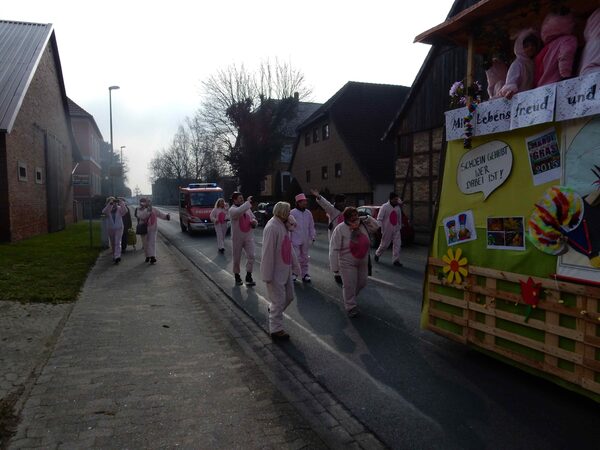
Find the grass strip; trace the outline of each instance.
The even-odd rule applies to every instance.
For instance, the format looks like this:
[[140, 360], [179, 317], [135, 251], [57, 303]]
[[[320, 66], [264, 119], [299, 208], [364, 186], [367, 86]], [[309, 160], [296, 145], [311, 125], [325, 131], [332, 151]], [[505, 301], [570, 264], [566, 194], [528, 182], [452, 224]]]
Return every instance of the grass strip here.
[[41, 302], [57, 303], [72, 302], [76, 299], [91, 268], [102, 250], [99, 242], [100, 232], [100, 223], [96, 221], [92, 223], [93, 245], [90, 247], [89, 222], [83, 221], [69, 226], [63, 231], [36, 236], [19, 242], [0, 244], [0, 301]]

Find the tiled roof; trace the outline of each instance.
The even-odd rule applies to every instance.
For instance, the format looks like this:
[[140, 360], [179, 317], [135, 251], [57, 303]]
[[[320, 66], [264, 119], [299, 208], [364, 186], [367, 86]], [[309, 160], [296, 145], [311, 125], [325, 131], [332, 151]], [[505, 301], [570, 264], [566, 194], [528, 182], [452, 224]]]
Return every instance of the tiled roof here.
[[41, 57], [52, 34], [53, 30], [52, 24], [41, 24], [0, 20], [0, 131], [10, 132], [18, 112]]
[[395, 153], [395, 143], [388, 141], [382, 141], [381, 138], [408, 93], [409, 88], [404, 86], [366, 83], [358, 82], [349, 82], [299, 126], [299, 130], [310, 127], [313, 123], [324, 117], [333, 122], [337, 130], [350, 153], [367, 178], [374, 183], [393, 183], [394, 179]]
[[323, 105], [319, 103], [303, 102], [298, 102], [297, 112], [295, 117], [284, 125], [283, 130], [285, 135], [292, 138], [296, 136], [296, 131], [297, 127], [301, 124], [320, 107]]
[[92, 124], [97, 133], [99, 138], [103, 140], [102, 134], [99, 129], [93, 116], [77, 104], [71, 99], [67, 97], [69, 112], [70, 116], [74, 118], [87, 118]]

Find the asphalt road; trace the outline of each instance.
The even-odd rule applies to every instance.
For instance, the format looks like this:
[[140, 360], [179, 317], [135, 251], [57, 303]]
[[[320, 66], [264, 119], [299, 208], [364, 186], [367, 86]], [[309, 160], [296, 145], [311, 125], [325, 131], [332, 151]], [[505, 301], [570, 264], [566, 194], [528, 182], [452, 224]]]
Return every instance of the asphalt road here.
[[[427, 249], [419, 246], [407, 247], [402, 253], [403, 269], [391, 266], [391, 252], [384, 254], [380, 263], [374, 263], [374, 273], [359, 298], [362, 315], [356, 319], [347, 319], [341, 303], [341, 292], [328, 269], [326, 229], [319, 229], [317, 242], [310, 251], [312, 284], [296, 283], [296, 299], [286, 311], [285, 327], [293, 339], [281, 346], [351, 410], [354, 415], [392, 448], [429, 449], [583, 449], [600, 447], [600, 406], [588, 399], [420, 328], [419, 323], [422, 284]], [[176, 209], [166, 208], [171, 212], [172, 222], [160, 221], [160, 232], [214, 281], [225, 293], [267, 330], [267, 310], [266, 291], [259, 274], [262, 228], [256, 230], [255, 288], [235, 286], [231, 269], [231, 244], [227, 237], [225, 255], [218, 253], [214, 234], [192, 236], [181, 232]]]

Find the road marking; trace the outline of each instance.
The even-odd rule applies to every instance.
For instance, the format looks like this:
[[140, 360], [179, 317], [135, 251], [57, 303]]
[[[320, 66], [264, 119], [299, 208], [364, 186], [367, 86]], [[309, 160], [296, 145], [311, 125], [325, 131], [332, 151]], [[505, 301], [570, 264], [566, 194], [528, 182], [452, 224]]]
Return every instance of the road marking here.
[[[443, 430], [439, 423], [429, 416], [426, 415], [413, 404], [395, 390], [394, 389], [372, 377], [365, 369], [339, 352], [333, 347], [322, 339], [322, 338], [287, 314], [283, 313], [284, 318], [306, 333], [310, 337], [316, 341], [322, 347], [327, 351], [342, 360], [356, 372], [360, 373], [362, 377], [366, 379], [380, 392], [395, 399], [405, 407], [412, 411], [418, 419], [425, 420], [434, 427], [441, 433]], [[219, 272], [225, 272], [229, 277], [234, 278], [227, 270], [221, 268], [217, 265], [201, 251], [196, 248], [196, 251], [205, 263], [211, 264], [217, 268]], [[254, 292], [257, 298], [264, 306], [269, 305], [270, 302], [262, 295], [255, 291]], [[236, 305], [238, 305], [232, 297], [225, 293]], [[331, 298], [328, 294], [318, 291], [323, 293], [326, 297]]]

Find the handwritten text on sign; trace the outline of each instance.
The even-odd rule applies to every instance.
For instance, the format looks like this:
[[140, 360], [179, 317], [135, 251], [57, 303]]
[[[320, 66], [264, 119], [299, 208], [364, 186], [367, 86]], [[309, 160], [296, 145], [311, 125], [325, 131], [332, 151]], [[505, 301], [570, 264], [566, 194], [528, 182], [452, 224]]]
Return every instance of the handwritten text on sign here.
[[513, 157], [510, 147], [504, 142], [495, 140], [475, 148], [464, 155], [460, 161], [457, 170], [457, 182], [460, 190], [465, 194], [470, 194], [478, 192], [483, 192], [485, 200], [496, 189], [506, 181], [511, 173]]

